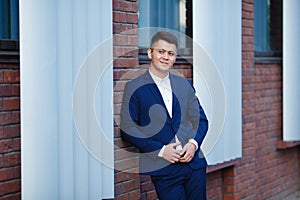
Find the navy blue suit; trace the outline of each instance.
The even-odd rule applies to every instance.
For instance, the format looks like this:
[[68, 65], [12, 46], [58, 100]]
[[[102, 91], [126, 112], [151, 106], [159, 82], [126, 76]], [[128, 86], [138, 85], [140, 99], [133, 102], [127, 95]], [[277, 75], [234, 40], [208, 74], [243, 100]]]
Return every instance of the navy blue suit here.
[[[124, 91], [122, 108], [121, 113], [121, 132], [122, 138], [126, 140], [135, 146], [140, 150], [140, 173], [151, 175], [153, 178], [167, 176], [171, 173], [178, 170], [181, 171], [182, 167], [187, 166], [192, 170], [205, 169], [207, 165], [205, 158], [200, 148], [208, 129], [208, 121], [204, 112], [195, 94], [195, 91], [191, 83], [185, 78], [170, 74], [170, 80], [173, 96], [172, 110], [173, 116], [170, 117], [159, 90], [148, 71], [139, 77], [127, 83]], [[195, 153], [194, 158], [188, 163], [180, 163], [172, 164], [157, 155], [163, 146], [175, 141], [175, 133], [183, 146], [187, 143], [189, 139], [193, 139], [197, 141], [199, 147]]]

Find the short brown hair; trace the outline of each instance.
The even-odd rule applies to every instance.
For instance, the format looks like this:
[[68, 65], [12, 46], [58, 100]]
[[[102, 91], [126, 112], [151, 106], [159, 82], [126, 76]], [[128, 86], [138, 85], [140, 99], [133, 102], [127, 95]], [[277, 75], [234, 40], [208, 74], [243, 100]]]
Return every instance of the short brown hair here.
[[151, 48], [154, 43], [160, 41], [158, 40], [163, 40], [167, 42], [175, 45], [177, 49], [178, 45], [178, 42], [177, 37], [173, 34], [169, 32], [165, 31], [160, 31], [158, 32], [154, 35], [153, 36], [151, 42]]

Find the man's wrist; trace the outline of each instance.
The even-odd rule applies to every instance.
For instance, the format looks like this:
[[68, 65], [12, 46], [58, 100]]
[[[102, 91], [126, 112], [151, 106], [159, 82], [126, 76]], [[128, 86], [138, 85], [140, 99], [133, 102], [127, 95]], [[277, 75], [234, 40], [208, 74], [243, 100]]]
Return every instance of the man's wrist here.
[[187, 142], [194, 144], [195, 146], [195, 152], [198, 148], [198, 144], [197, 141], [193, 139], [189, 139], [189, 141]]

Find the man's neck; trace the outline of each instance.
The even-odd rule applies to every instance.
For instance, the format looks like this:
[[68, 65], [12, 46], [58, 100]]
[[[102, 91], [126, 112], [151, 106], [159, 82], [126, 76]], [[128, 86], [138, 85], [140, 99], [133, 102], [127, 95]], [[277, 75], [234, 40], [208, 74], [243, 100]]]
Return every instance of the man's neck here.
[[168, 76], [169, 72], [169, 71], [166, 72], [155, 70], [154, 67], [150, 66], [150, 68], [149, 69], [152, 74], [162, 79]]

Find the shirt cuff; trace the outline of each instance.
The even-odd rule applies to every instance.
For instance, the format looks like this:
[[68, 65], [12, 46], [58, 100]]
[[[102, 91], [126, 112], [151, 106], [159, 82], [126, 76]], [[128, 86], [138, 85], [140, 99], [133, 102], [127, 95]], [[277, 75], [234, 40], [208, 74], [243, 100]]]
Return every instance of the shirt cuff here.
[[197, 141], [193, 139], [189, 139], [189, 142], [195, 145], [196, 147], [196, 151], [198, 149], [198, 145]]
[[159, 157], [163, 157], [163, 155], [165, 148], [165, 144], [161, 149], [159, 153], [158, 154]]

